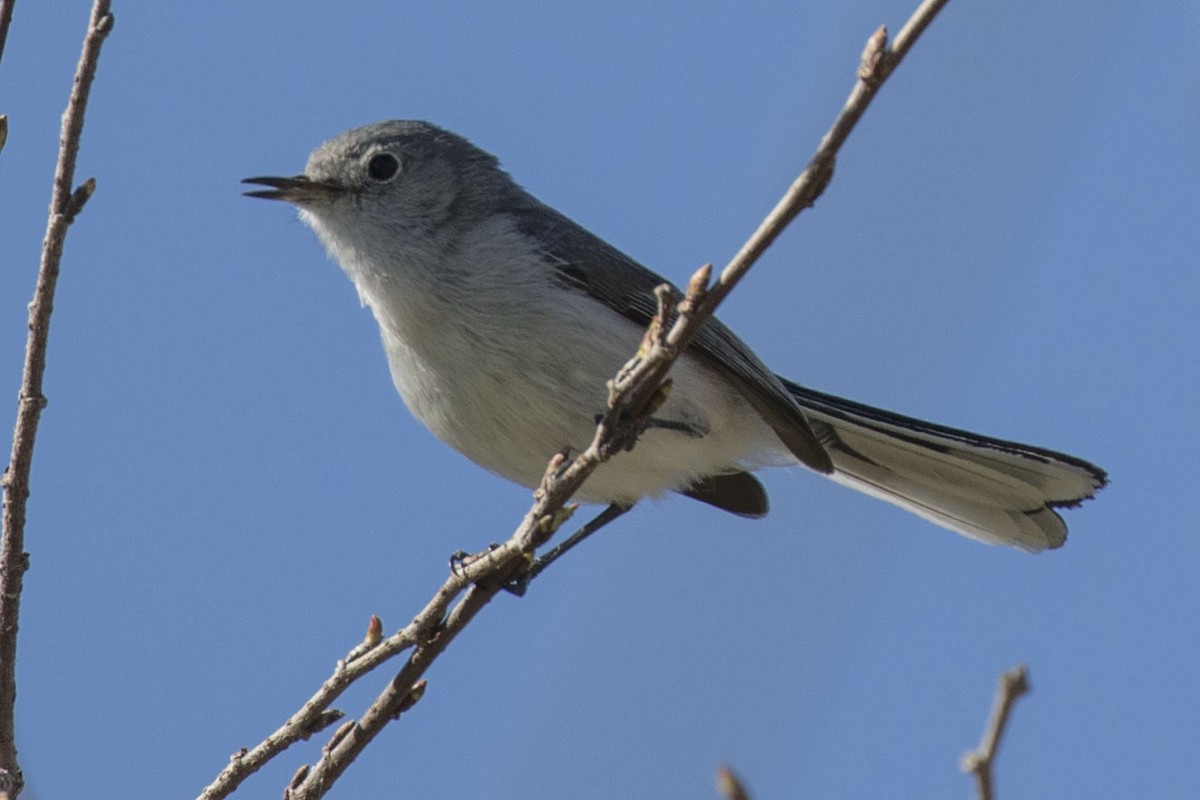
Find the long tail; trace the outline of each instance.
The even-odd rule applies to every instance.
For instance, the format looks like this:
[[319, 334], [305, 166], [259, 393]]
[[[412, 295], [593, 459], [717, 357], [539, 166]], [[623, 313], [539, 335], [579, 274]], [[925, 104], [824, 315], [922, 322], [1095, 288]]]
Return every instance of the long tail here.
[[781, 378], [803, 408], [819, 440], [830, 453], [835, 469], [831, 479], [907, 509], [937, 524], [983, 542], [1013, 546], [1032, 552], [1060, 547], [1066, 539], [1067, 527], [1055, 509], [1077, 506], [1107, 484], [1106, 472], [1087, 461], [1054, 451], [1001, 440], [918, 420], [811, 390]]

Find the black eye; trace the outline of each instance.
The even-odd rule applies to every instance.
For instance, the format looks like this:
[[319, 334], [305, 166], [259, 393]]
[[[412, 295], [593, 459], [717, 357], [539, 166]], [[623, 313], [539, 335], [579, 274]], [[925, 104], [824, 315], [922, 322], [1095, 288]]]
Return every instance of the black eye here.
[[391, 180], [400, 172], [400, 161], [395, 155], [385, 152], [380, 152], [371, 157], [367, 166], [367, 174], [372, 180], [383, 183]]

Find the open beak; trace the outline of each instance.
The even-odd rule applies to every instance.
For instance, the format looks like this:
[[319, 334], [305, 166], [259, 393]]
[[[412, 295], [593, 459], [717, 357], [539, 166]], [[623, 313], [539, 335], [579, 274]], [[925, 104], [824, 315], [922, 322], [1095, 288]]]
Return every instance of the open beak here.
[[349, 191], [346, 187], [331, 183], [316, 182], [303, 175], [298, 175], [290, 178], [266, 176], [253, 177], [245, 179], [241, 183], [271, 187], [270, 189], [243, 192], [245, 196], [285, 201], [301, 205], [314, 203], [329, 202], [345, 194]]

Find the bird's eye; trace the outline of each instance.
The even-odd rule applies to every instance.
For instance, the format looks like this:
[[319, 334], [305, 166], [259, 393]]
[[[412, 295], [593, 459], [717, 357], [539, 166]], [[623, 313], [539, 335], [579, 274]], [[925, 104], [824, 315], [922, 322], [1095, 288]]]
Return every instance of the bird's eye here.
[[400, 161], [394, 154], [385, 152], [374, 154], [369, 160], [367, 166], [367, 174], [372, 180], [382, 183], [390, 181], [396, 177], [400, 170]]

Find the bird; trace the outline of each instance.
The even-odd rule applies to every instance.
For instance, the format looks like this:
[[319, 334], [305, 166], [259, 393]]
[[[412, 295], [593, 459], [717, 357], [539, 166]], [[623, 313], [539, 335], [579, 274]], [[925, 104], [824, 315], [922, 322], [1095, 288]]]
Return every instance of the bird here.
[[[377, 322], [394, 385], [411, 413], [441, 440], [491, 472], [530, 488], [538, 486], [551, 454], [587, 447], [607, 398], [606, 380], [634, 353], [657, 308], [654, 289], [668, 281], [520, 187], [492, 155], [458, 134], [424, 121], [392, 120], [350, 129], [314, 149], [302, 175], [247, 177], [251, 197], [289, 202], [352, 281]], [[777, 375], [727, 326], [712, 317], [672, 368], [672, 388], [663, 405], [654, 412], [635, 448], [598, 467], [574, 498], [622, 512], [647, 497], [678, 493], [742, 517], [760, 518], [770, 510], [766, 489], [752, 473], [764, 467], [799, 465], [978, 541], [1037, 552], [1062, 546], [1068, 530], [1059, 510], [1078, 506], [1108, 484], [1106, 471], [1079, 457], [933, 423], [823, 393]]]

